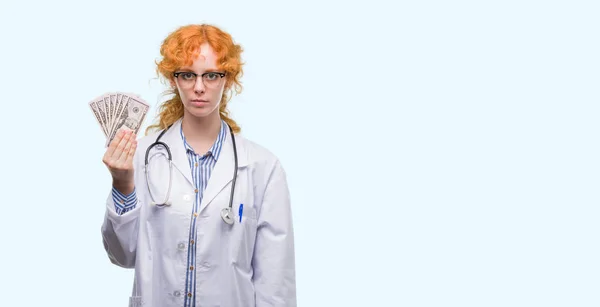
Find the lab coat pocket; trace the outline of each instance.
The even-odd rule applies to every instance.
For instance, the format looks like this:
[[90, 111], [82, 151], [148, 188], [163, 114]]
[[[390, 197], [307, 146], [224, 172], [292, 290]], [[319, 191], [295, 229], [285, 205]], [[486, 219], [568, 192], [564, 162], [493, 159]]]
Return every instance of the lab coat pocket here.
[[257, 222], [256, 212], [254, 208], [250, 206], [244, 206], [240, 220], [239, 209], [235, 214], [235, 220], [232, 226], [230, 236], [231, 259], [234, 265], [243, 269], [248, 269], [250, 268], [256, 234]]
[[140, 296], [131, 296], [129, 299], [129, 307], [139, 307], [143, 306], [142, 301], [142, 297]]

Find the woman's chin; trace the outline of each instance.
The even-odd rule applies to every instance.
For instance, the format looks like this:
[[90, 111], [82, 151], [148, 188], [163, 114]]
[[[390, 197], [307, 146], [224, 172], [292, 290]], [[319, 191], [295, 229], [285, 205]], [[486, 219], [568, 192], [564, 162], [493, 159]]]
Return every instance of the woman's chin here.
[[194, 117], [201, 118], [206, 117], [210, 115], [217, 110], [215, 109], [217, 108], [213, 109], [209, 107], [211, 106], [207, 105], [206, 106], [196, 107], [197, 106], [192, 106], [186, 107], [187, 113], [188, 113]]

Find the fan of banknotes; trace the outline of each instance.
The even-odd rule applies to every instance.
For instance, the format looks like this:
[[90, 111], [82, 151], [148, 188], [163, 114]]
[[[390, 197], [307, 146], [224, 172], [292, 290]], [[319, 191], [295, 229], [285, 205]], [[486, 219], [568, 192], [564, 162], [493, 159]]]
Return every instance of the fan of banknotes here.
[[97, 120], [106, 138], [105, 146], [108, 147], [118, 131], [124, 129], [130, 130], [137, 134], [149, 110], [149, 105], [137, 95], [131, 93], [117, 92], [110, 92], [95, 98], [88, 103]]

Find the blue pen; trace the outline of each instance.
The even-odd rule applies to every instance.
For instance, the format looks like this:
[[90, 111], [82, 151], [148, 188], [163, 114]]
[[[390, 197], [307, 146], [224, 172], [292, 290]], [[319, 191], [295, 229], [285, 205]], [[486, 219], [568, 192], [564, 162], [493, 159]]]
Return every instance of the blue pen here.
[[243, 204], [240, 204], [239, 209], [239, 221], [241, 224], [243, 212]]

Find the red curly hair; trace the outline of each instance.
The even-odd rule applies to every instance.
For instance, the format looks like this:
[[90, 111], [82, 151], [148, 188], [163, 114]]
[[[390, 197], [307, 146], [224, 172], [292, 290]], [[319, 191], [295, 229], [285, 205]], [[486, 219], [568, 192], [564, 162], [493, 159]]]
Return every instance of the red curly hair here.
[[[156, 71], [158, 75], [163, 77], [169, 84], [175, 71], [183, 66], [191, 65], [199, 53], [200, 44], [208, 43], [217, 55], [217, 68], [225, 71], [227, 77], [219, 109], [220, 116], [237, 134], [240, 130], [238, 124], [229, 117], [227, 106], [232, 93], [239, 94], [242, 89], [240, 79], [243, 73], [242, 67], [244, 63], [241, 59], [242, 47], [234, 42], [231, 35], [215, 26], [206, 24], [182, 26], [167, 36], [163, 42], [160, 51], [162, 59], [156, 62]], [[158, 123], [149, 126], [146, 130], [147, 135], [151, 129], [163, 130], [182, 117], [184, 113], [184, 109], [181, 98], [176, 88], [172, 87], [164, 93], [174, 96], [159, 107]]]

